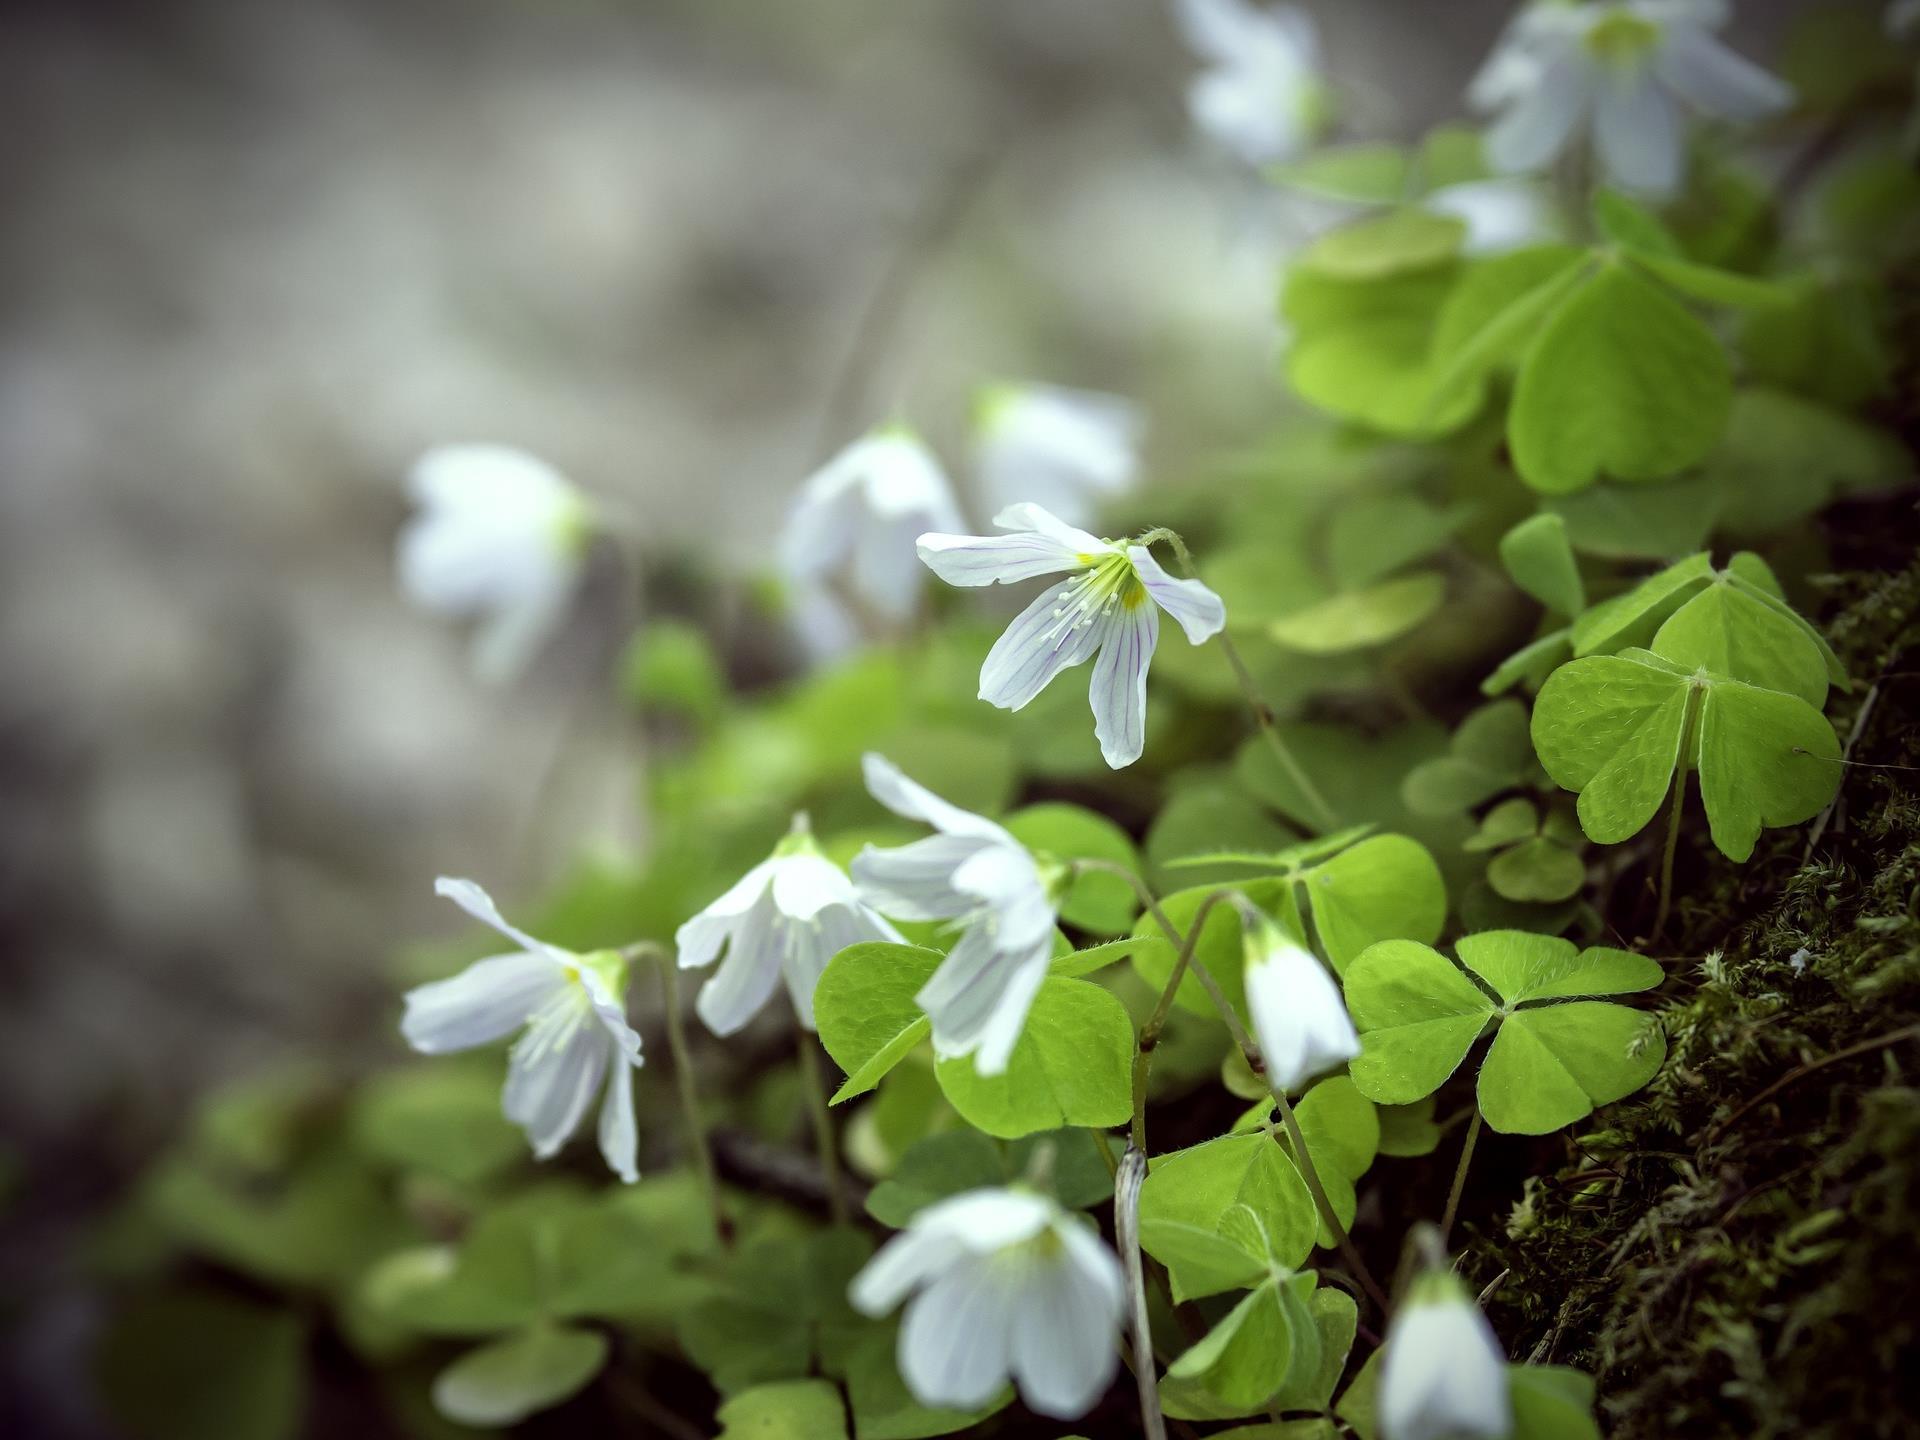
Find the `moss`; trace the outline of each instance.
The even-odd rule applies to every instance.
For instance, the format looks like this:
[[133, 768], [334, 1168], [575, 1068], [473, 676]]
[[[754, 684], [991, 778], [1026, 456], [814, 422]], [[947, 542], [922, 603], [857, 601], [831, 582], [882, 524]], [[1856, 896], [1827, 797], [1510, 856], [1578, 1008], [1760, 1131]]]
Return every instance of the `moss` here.
[[1920, 814], [1907, 770], [1920, 762], [1920, 734], [1911, 723], [1920, 565], [1896, 574], [1862, 573], [1832, 583], [1841, 610], [1828, 632], [1859, 683], [1830, 710], [1844, 739], [1867, 705], [1834, 819], [1810, 854], [1806, 827], [1774, 833], [1746, 867], [1695, 851], [1690, 899], [1677, 909], [1683, 932], [1662, 1018], [1671, 1058], [1647, 1093], [1600, 1116], [1607, 1130], [1581, 1137], [1555, 1173], [1530, 1178], [1505, 1227], [1476, 1237], [1470, 1263], [1483, 1283], [1506, 1271], [1492, 1306], [1518, 1356], [1583, 1364], [1598, 1373], [1609, 1432], [1616, 1438], [1709, 1436], [1873, 1437], [1916, 1434], [1920, 1381], [1911, 1362], [1920, 1321], [1920, 1092], [1908, 1077], [1920, 1059]]

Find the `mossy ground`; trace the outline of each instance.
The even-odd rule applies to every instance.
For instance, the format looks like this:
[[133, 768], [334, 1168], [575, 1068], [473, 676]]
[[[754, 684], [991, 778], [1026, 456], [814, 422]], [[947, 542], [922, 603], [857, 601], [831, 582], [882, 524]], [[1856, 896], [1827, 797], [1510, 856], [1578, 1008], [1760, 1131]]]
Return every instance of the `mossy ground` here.
[[1601, 1124], [1528, 1178], [1505, 1224], [1482, 1222], [1467, 1229], [1469, 1277], [1495, 1288], [1490, 1311], [1517, 1358], [1577, 1363], [1599, 1375], [1605, 1430], [1617, 1440], [1709, 1436], [1888, 1437], [1920, 1434], [1920, 988], [1920, 733], [1913, 699], [1920, 694], [1920, 566], [1855, 572], [1828, 582], [1829, 634], [1855, 680], [1829, 707], [1843, 740], [1853, 736], [1841, 799], [1816, 844], [1807, 825], [1769, 832], [1747, 866], [1731, 865], [1690, 832], [1683, 850], [1662, 1020], [1670, 1057], [1648, 1091], [1595, 1117]]

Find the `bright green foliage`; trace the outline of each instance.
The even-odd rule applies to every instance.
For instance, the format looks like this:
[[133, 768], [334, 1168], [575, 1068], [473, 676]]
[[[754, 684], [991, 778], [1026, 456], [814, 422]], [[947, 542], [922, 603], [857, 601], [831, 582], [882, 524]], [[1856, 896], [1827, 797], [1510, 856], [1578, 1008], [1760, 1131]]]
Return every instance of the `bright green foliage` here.
[[717, 718], [727, 698], [727, 684], [723, 669], [704, 631], [686, 622], [664, 617], [651, 621], [636, 632], [621, 662], [621, 679], [626, 695], [637, 706], [674, 712], [705, 727]]
[[441, 1371], [433, 1384], [432, 1397], [436, 1408], [448, 1418], [464, 1424], [485, 1427], [509, 1427], [532, 1414], [560, 1403], [582, 1389], [604, 1366], [609, 1348], [604, 1334], [576, 1327], [538, 1323], [464, 1354]]
[[1489, 987], [1484, 989], [1438, 952], [1410, 942], [1383, 942], [1358, 959], [1346, 979], [1348, 1005], [1363, 1038], [1363, 1053], [1350, 1066], [1360, 1092], [1381, 1103], [1406, 1104], [1432, 1092], [1455, 1071], [1488, 1025], [1498, 1028], [1479, 1074], [1477, 1099], [1490, 1127], [1508, 1133], [1544, 1134], [1581, 1119], [1597, 1105], [1616, 1100], [1645, 1084], [1665, 1055], [1665, 1039], [1637, 1012], [1616, 1004], [1573, 997], [1617, 994], [1653, 988], [1663, 979], [1657, 962], [1601, 946], [1582, 950], [1566, 940], [1519, 931], [1494, 931], [1463, 937], [1456, 945], [1463, 963]]
[[935, 1071], [944, 1094], [964, 1119], [989, 1135], [1014, 1138], [1065, 1125], [1104, 1127], [1123, 1123], [1131, 1112], [1130, 1070], [1134, 1029], [1123, 1006], [1109, 991], [1086, 981], [1050, 975], [1041, 985], [1003, 1075], [980, 1076], [971, 1056], [939, 1060]]
[[1568, 899], [1579, 892], [1585, 878], [1585, 865], [1581, 853], [1581, 834], [1577, 821], [1558, 806], [1548, 809], [1543, 819], [1531, 800], [1515, 797], [1496, 806], [1482, 819], [1480, 831], [1465, 843], [1468, 850], [1494, 852], [1487, 869], [1487, 882], [1500, 897], [1519, 903], [1551, 903]]
[[1464, 719], [1449, 740], [1449, 754], [1420, 764], [1408, 773], [1402, 785], [1402, 797], [1410, 810], [1427, 815], [1461, 814], [1520, 784], [1535, 772], [1525, 707], [1517, 701], [1503, 700], [1479, 707]]
[[1452, 260], [1458, 254], [1466, 226], [1458, 219], [1409, 206], [1328, 232], [1307, 249], [1295, 263], [1301, 271], [1343, 280], [1369, 280], [1425, 270]]
[[1724, 351], [1703, 324], [1653, 284], [1616, 263], [1603, 267], [1553, 313], [1528, 351], [1515, 389], [1508, 434], [1516, 467], [1530, 486], [1552, 495], [1579, 490], [1604, 477], [1637, 482], [1671, 475], [1702, 460], [1721, 439], [1731, 401], [1731, 377]]
[[1498, 548], [1503, 565], [1518, 586], [1553, 611], [1566, 616], [1578, 615], [1585, 607], [1585, 591], [1563, 518], [1543, 511], [1516, 525], [1502, 537]]
[[356, 1141], [370, 1153], [396, 1166], [420, 1169], [462, 1184], [479, 1183], [524, 1159], [525, 1139], [501, 1114], [498, 1076], [493, 1066], [439, 1061], [389, 1072], [370, 1081], [357, 1098], [349, 1124]]
[[817, 1380], [798, 1380], [754, 1387], [733, 1396], [719, 1408], [718, 1418], [722, 1427], [716, 1440], [847, 1440], [844, 1409], [838, 1392], [832, 1384]]
[[[1599, 1440], [1601, 1431], [1593, 1418], [1594, 1386], [1591, 1377], [1565, 1366], [1511, 1364], [1507, 1370], [1509, 1400], [1514, 1421], [1509, 1440]], [[1341, 1397], [1335, 1411], [1361, 1440], [1390, 1440], [1379, 1429], [1376, 1411], [1381, 1352], [1374, 1352]]]
[[776, 1235], [741, 1246], [725, 1257], [725, 1266], [711, 1294], [676, 1317], [673, 1329], [681, 1347], [722, 1393], [730, 1395], [750, 1387], [816, 1373], [842, 1374], [852, 1352], [873, 1332], [876, 1324], [855, 1312], [846, 1299], [848, 1285], [875, 1248], [869, 1234], [849, 1228], [830, 1228], [793, 1235]]
[[913, 999], [945, 958], [941, 952], [920, 947], [874, 942], [843, 949], [826, 968], [815, 990], [815, 1016], [822, 1045], [848, 1077], [832, 1098], [837, 1104], [872, 1089], [882, 1077], [930, 1034], [930, 1023]]
[[1762, 827], [1792, 825], [1811, 818], [1830, 801], [1840, 781], [1839, 744], [1830, 724], [1806, 700], [1717, 675], [1686, 672], [1648, 652], [1632, 650], [1617, 656], [1595, 656], [1561, 666], [1542, 688], [1531, 730], [1542, 763], [1557, 784], [1579, 792], [1578, 814], [1585, 833], [1597, 842], [1618, 843], [1643, 828], [1688, 769], [1696, 771], [1714, 842], [1731, 859], [1746, 860]]
[[1231, 1407], [1247, 1407], [1236, 1413], [1248, 1413], [1275, 1393], [1305, 1386], [1321, 1369], [1319, 1333], [1307, 1304], [1316, 1287], [1313, 1275], [1288, 1276], [1278, 1272], [1262, 1281], [1201, 1339], [1176, 1359], [1166, 1372], [1168, 1381], [1190, 1381]]

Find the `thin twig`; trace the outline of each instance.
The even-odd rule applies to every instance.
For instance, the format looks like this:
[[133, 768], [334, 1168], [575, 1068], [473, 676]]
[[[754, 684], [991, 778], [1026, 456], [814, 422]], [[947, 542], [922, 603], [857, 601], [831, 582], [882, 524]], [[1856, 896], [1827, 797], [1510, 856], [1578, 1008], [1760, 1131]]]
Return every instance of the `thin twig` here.
[[1920, 1038], [1920, 1024], [1915, 1024], [1847, 1047], [1819, 1059], [1800, 1066], [1767, 1087], [1709, 1130], [1705, 1143], [1710, 1144], [1722, 1133], [1760, 1105], [1782, 1090], [1826, 1066], [1899, 1043], [1905, 1040]]
[[[1842, 761], [1849, 758], [1862, 735], [1880, 694], [1880, 682], [1876, 681], [1870, 687], [1852, 726], [1842, 751]], [[1823, 810], [1812, 827], [1802, 859], [1803, 866], [1811, 861], [1814, 851], [1825, 832], [1840, 801], [1844, 788], [1844, 778], [1836, 788], [1833, 798]]]
[[1202, 899], [1179, 947], [1178, 956], [1152, 1013], [1139, 1032], [1132, 1072], [1132, 1093], [1133, 1109], [1130, 1135], [1132, 1147], [1144, 1153], [1146, 1149], [1145, 1114], [1151, 1058], [1170, 1013], [1176, 993], [1194, 957], [1194, 952], [1207, 919], [1216, 905], [1226, 900], [1233, 892], [1220, 890]]

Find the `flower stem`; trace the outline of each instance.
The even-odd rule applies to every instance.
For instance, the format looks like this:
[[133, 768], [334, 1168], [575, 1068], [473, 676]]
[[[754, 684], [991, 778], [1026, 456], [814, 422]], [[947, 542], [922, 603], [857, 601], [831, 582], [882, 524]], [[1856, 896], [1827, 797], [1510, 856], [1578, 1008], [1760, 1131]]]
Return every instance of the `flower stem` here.
[[1158, 1394], [1157, 1373], [1152, 1347], [1138, 1223], [1139, 1193], [1148, 1168], [1143, 1150], [1130, 1143], [1123, 1155], [1116, 1174], [1114, 1207], [1116, 1240], [1123, 1265], [1129, 1306], [1133, 1364], [1142, 1422], [1142, 1433], [1149, 1440], [1165, 1440], [1166, 1431]]
[[827, 1189], [831, 1216], [835, 1225], [846, 1225], [851, 1222], [837, 1143], [827, 1105], [824, 1078], [816, 1051], [818, 1044], [816, 1036], [802, 1031], [798, 1047], [802, 1079], [818, 1154]]
[[1484, 1123], [1477, 1105], [1473, 1109], [1468, 1129], [1456, 1167], [1440, 1225], [1441, 1245], [1445, 1245], [1457, 1215], [1468, 1170]]
[[1309, 1150], [1292, 1106], [1281, 1087], [1273, 1086], [1271, 1091], [1292, 1145], [1299, 1170], [1308, 1187], [1323, 1222], [1335, 1238], [1339, 1251], [1359, 1282], [1384, 1315], [1390, 1311], [1389, 1301], [1335, 1213]]
[[698, 1179], [706, 1199], [717, 1237], [723, 1247], [732, 1247], [733, 1227], [723, 1207], [709, 1143], [700, 1113], [696, 1084], [678, 1001], [677, 967], [674, 955], [664, 947], [647, 942], [623, 952], [630, 957], [651, 951], [660, 961], [665, 1021], [682, 1115]]
[[1172, 1007], [1175, 995], [1194, 958], [1194, 952], [1208, 916], [1216, 904], [1228, 898], [1232, 892], [1216, 891], [1201, 902], [1179, 947], [1176, 961], [1151, 1014], [1139, 1033], [1132, 1071], [1132, 1097], [1133, 1107], [1130, 1140], [1131, 1148], [1144, 1154], [1146, 1147], [1145, 1115], [1151, 1058]]
[[1690, 688], [1671, 791], [1667, 832], [1664, 845], [1657, 910], [1649, 941], [1658, 941], [1669, 917], [1672, 895], [1672, 877], [1686, 793], [1689, 758], [1703, 691], [1696, 687]]

